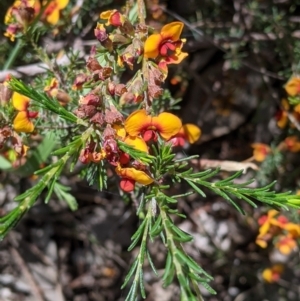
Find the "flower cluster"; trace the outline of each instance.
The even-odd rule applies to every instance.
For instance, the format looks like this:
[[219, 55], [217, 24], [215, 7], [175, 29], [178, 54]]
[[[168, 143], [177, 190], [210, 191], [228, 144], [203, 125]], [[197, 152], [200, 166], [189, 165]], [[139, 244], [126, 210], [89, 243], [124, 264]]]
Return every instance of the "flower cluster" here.
[[268, 156], [275, 153], [276, 152], [286, 152], [286, 151], [290, 152], [295, 153], [300, 151], [300, 142], [298, 137], [294, 135], [295, 136], [289, 136], [287, 137], [273, 149], [268, 145], [263, 143], [254, 143], [250, 145], [253, 149], [253, 157], [250, 159], [253, 159], [258, 162], [262, 162], [265, 161]]
[[274, 210], [269, 210], [267, 214], [262, 216], [258, 221], [260, 226], [258, 235], [256, 239], [256, 244], [265, 249], [268, 245], [268, 242], [272, 240], [274, 243], [275, 248], [279, 250], [283, 254], [288, 255], [297, 248], [297, 241], [300, 237], [300, 225], [294, 223], [289, 221], [285, 216], [279, 214], [279, 212], [273, 209]]
[[23, 143], [23, 140], [19, 134], [20, 133], [32, 133], [34, 130], [34, 125], [31, 119], [37, 118], [39, 112], [29, 111], [30, 102], [29, 98], [16, 92], [13, 93], [7, 86], [7, 81], [3, 82], [5, 83], [0, 84], [1, 100], [0, 107], [2, 114], [3, 119], [0, 119], [0, 146], [1, 154], [11, 162], [15, 163], [17, 158], [26, 156], [29, 147]]
[[280, 109], [276, 113], [275, 118], [277, 122], [278, 127], [282, 129], [288, 125], [292, 128], [295, 128], [295, 123], [294, 125], [293, 118], [296, 122], [300, 122], [300, 77], [296, 76], [292, 76], [289, 80], [284, 87], [285, 90], [288, 97], [281, 100], [281, 105]]
[[[35, 18], [40, 12], [42, 10], [42, 14], [40, 20], [51, 25], [55, 25], [58, 23], [60, 16], [60, 11], [65, 8], [68, 4], [70, 0], [62, 0], [42, 1], [42, 6], [39, 0], [16, 0], [6, 13], [4, 23], [8, 25], [5, 33], [3, 34], [7, 37], [12, 41], [14, 41], [17, 35], [26, 33], [28, 26], [32, 23]], [[47, 5], [44, 9], [44, 5]]]
[[[124, 143], [138, 151], [148, 154], [149, 150], [148, 145], [156, 142], [160, 138], [168, 142], [172, 145], [182, 145], [184, 140], [194, 142], [198, 140], [200, 136], [200, 129], [194, 125], [188, 125], [184, 127], [178, 117], [170, 113], [165, 112], [161, 113], [157, 116], [148, 115], [144, 109], [138, 110], [132, 113], [124, 120], [122, 115], [113, 107], [105, 112], [101, 111], [101, 102], [96, 95], [93, 99], [89, 98], [90, 104], [93, 108], [88, 112], [93, 112], [93, 116], [90, 115], [90, 122], [95, 124], [97, 128], [102, 130], [101, 140], [95, 141], [93, 137], [81, 152], [79, 158], [81, 162], [86, 164], [91, 162], [98, 163], [104, 159], [113, 166], [115, 166], [115, 171], [117, 175], [121, 177], [120, 187], [124, 191], [129, 192], [133, 190], [136, 182], [143, 185], [149, 185], [155, 181], [151, 173], [151, 168], [141, 161], [135, 159], [120, 149], [120, 143]], [[87, 106], [87, 102], [82, 106]], [[193, 129], [188, 131], [189, 127]], [[177, 142], [178, 138], [180, 142]]]
[[[158, 98], [162, 92], [161, 85], [165, 78], [159, 63], [165, 62], [170, 63], [178, 63], [187, 55], [180, 52], [183, 42], [179, 38], [184, 24], [177, 22], [171, 23], [163, 27], [161, 34], [151, 35], [147, 38], [148, 28], [140, 25], [135, 26], [122, 14], [116, 10], [110, 10], [100, 14], [100, 18], [106, 23], [98, 23], [94, 31], [96, 37], [100, 43], [101, 47], [93, 50], [87, 61], [87, 73], [77, 75], [73, 85], [74, 91], [90, 91], [80, 97], [78, 108], [74, 112], [78, 117], [88, 122], [99, 135], [94, 135], [88, 141], [80, 153], [79, 160], [85, 164], [98, 164], [105, 161], [114, 167], [115, 172], [121, 179], [120, 186], [122, 190], [129, 192], [133, 190], [136, 184], [149, 185], [159, 180], [154, 178], [151, 168], [146, 163], [131, 156], [119, 147], [124, 144], [145, 155], [151, 153], [150, 145], [163, 140], [173, 146], [183, 146], [185, 142], [194, 143], [200, 138], [201, 131], [196, 125], [190, 124], [183, 125], [179, 117], [167, 112], [150, 112], [145, 109], [136, 109], [127, 116], [120, 112], [119, 107], [126, 108], [144, 102]], [[117, 68], [127, 67], [131, 69], [144, 58], [153, 58], [159, 65], [146, 61], [147, 83], [143, 74], [138, 71], [135, 75], [126, 85], [112, 79], [112, 75]], [[153, 53], [148, 52], [152, 46]], [[143, 39], [146, 39], [143, 50]], [[108, 57], [103, 56], [109, 52]]]
[[278, 282], [281, 276], [284, 271], [284, 266], [281, 264], [275, 264], [269, 268], [264, 269], [262, 273], [262, 276], [263, 280], [269, 283], [273, 283]]

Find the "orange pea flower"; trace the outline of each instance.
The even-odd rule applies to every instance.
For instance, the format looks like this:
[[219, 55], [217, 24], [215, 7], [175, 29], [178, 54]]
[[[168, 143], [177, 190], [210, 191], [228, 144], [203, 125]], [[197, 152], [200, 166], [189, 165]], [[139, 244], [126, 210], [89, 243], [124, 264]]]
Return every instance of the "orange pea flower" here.
[[284, 142], [288, 150], [292, 152], [299, 152], [300, 150], [300, 142], [298, 138], [299, 137], [294, 136], [291, 136], [287, 137], [284, 141]]
[[[29, 10], [27, 11], [28, 8], [34, 8], [35, 10], [37, 0], [15, 0], [12, 6], [9, 7], [5, 15], [4, 22], [6, 25], [11, 23], [15, 21], [17, 21], [21, 23], [24, 23], [26, 20], [27, 15], [26, 13], [31, 11]], [[22, 14], [18, 13], [18, 9], [22, 9]]]
[[[42, 17], [50, 24], [52, 25], [56, 25], [58, 23], [60, 15], [60, 11], [62, 10], [68, 5], [69, 1], [70, 0], [52, 0], [47, 6], [44, 12]], [[46, 2], [47, 1], [43, 2], [46, 3]]]
[[284, 87], [286, 91], [289, 96], [293, 96], [300, 95], [300, 77], [295, 77], [295, 76], [291, 78]]
[[281, 264], [275, 264], [270, 268], [264, 269], [262, 273], [262, 277], [266, 282], [271, 283], [277, 282], [280, 278], [280, 277], [284, 270], [284, 266]]
[[4, 34], [4, 36], [8, 37], [11, 41], [14, 41], [17, 34], [21, 32], [24, 32], [28, 25], [34, 18], [36, 12], [36, 6], [37, 0], [16, 0], [11, 7], [7, 10], [4, 20], [4, 23], [8, 26]]
[[153, 179], [143, 171], [130, 167], [123, 168], [119, 165], [118, 165], [115, 170], [117, 174], [121, 177], [121, 180], [120, 185], [121, 189], [127, 192], [133, 191], [136, 182], [143, 185], [150, 185], [155, 180]]
[[268, 155], [271, 151], [271, 148], [266, 144], [260, 143], [254, 143], [250, 146], [253, 148], [253, 155], [255, 160], [259, 162], [261, 162], [265, 160]]
[[268, 241], [272, 238], [273, 234], [273, 232], [275, 232], [279, 229], [283, 229], [285, 225], [286, 225], [288, 221], [287, 218], [281, 215], [277, 217], [276, 217], [279, 213], [279, 212], [273, 209], [268, 211], [267, 215], [264, 215], [259, 218], [258, 222], [260, 226], [259, 231], [259, 233], [256, 239], [256, 244], [263, 248], [267, 248], [267, 241]]
[[63, 106], [67, 105], [71, 100], [70, 96], [64, 91], [60, 89], [59, 88], [59, 83], [57, 79], [56, 78], [52, 78], [48, 85], [44, 88], [44, 90], [48, 95], [57, 99], [59, 103]]
[[138, 110], [129, 115], [125, 122], [124, 126], [127, 133], [131, 136], [135, 137], [141, 134], [144, 140], [148, 141], [152, 139], [156, 140], [156, 132], [160, 134], [163, 139], [168, 140], [173, 136], [177, 134], [182, 126], [181, 120], [176, 116], [170, 113], [164, 112], [157, 116], [153, 116], [147, 115], [146, 111], [144, 109]]
[[16, 92], [15, 91], [12, 98], [12, 102], [13, 106], [18, 112], [16, 116], [13, 121], [13, 126], [16, 132], [21, 132], [28, 133], [33, 132], [34, 128], [34, 125], [30, 119], [32, 118], [36, 118], [38, 116], [38, 112], [34, 112], [28, 111], [29, 102], [29, 98]]
[[115, 27], [122, 26], [126, 20], [124, 16], [117, 10], [113, 9], [115, 10], [109, 10], [101, 13], [100, 16], [101, 19], [107, 20], [107, 22], [105, 25], [109, 26], [110, 25], [117, 26]]
[[275, 117], [275, 118], [277, 122], [277, 126], [280, 128], [285, 128], [288, 122], [288, 111], [290, 108], [290, 106], [287, 100], [286, 99], [282, 99], [281, 102], [281, 108], [276, 112]]
[[179, 132], [173, 137], [170, 140], [174, 146], [183, 146], [187, 140], [190, 144], [192, 144], [198, 141], [201, 135], [201, 129], [197, 126], [193, 124], [184, 124], [181, 128]]
[[297, 247], [297, 243], [295, 239], [289, 234], [285, 235], [281, 235], [275, 245], [275, 246], [282, 254], [287, 255], [288, 255]]
[[293, 223], [287, 223], [284, 227], [285, 230], [294, 238], [300, 238], [300, 225]]
[[156, 59], [159, 55], [162, 60], [161, 66], [164, 70], [164, 66], [168, 64], [179, 64], [188, 54], [181, 51], [182, 47], [185, 42], [185, 39], [179, 39], [184, 25], [182, 22], [172, 22], [162, 27], [160, 33], [150, 35], [145, 42], [144, 51], [144, 57], [149, 58]]

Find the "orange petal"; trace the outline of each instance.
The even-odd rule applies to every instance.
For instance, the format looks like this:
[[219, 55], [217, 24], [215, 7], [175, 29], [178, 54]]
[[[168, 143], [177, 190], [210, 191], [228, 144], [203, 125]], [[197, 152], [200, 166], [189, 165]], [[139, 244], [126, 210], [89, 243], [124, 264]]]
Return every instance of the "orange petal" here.
[[253, 155], [256, 161], [260, 162], [264, 161], [267, 156], [270, 152], [271, 151], [270, 147], [266, 144], [260, 143], [254, 143], [250, 146], [253, 148], [254, 148], [253, 153]]
[[164, 25], [161, 30], [161, 35], [164, 40], [167, 39], [169, 39], [173, 41], [177, 41], [181, 38], [180, 37], [184, 24], [181, 22], [174, 22]]
[[193, 124], [184, 124], [182, 127], [183, 130], [186, 138], [188, 141], [188, 142], [192, 144], [199, 140], [199, 139], [201, 135], [201, 129], [197, 126]]
[[156, 58], [159, 54], [159, 48], [160, 44], [162, 41], [163, 40], [161, 35], [159, 34], [153, 34], [149, 36], [145, 42], [144, 49], [144, 57], [147, 58]]
[[147, 127], [147, 125], [151, 125], [151, 117], [147, 115], [145, 110], [143, 108], [142, 110], [138, 110], [129, 115], [126, 120], [124, 126], [127, 133], [131, 136], [135, 136], [139, 135], [143, 128]]
[[282, 129], [285, 128], [286, 124], [287, 126], [288, 120], [288, 116], [286, 112], [284, 111], [282, 111], [278, 114], [280, 114], [277, 120], [277, 126]]
[[179, 131], [182, 126], [182, 123], [180, 119], [176, 116], [170, 113], [164, 112], [155, 117], [152, 117], [152, 123], [160, 134], [165, 140], [169, 140], [171, 137], [176, 135]]
[[284, 87], [288, 95], [292, 96], [296, 96], [296, 95], [300, 94], [300, 78], [298, 77], [292, 77], [287, 83]]
[[117, 167], [116, 169], [116, 173], [121, 177], [129, 179], [134, 180], [139, 183], [143, 185], [148, 185], [152, 183], [153, 183], [154, 180], [143, 171], [138, 170], [134, 168], [125, 168]]
[[146, 143], [143, 139], [139, 137], [135, 137], [127, 136], [124, 141], [127, 144], [133, 147], [138, 150], [148, 153], [148, 147]]
[[13, 126], [15, 131], [17, 132], [21, 132], [28, 133], [33, 132], [34, 128], [34, 126], [32, 122], [30, 120], [27, 115], [27, 111], [19, 111], [13, 121]]
[[23, 95], [16, 92], [14, 92], [12, 97], [12, 101], [13, 107], [17, 110], [22, 111], [26, 111], [28, 107], [29, 103], [29, 98]]

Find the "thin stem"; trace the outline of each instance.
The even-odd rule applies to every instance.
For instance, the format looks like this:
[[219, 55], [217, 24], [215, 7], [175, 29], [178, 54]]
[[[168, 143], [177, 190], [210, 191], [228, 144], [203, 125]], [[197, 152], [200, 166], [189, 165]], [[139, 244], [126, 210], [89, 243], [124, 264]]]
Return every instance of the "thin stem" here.
[[141, 25], [145, 25], [146, 11], [144, 0], [139, 0], [137, 1], [138, 9], [138, 14], [139, 20]]
[[10, 54], [4, 65], [3, 70], [4, 71], [9, 69], [14, 63], [21, 49], [23, 48], [24, 44], [22, 40], [20, 39], [19, 38], [13, 50]]

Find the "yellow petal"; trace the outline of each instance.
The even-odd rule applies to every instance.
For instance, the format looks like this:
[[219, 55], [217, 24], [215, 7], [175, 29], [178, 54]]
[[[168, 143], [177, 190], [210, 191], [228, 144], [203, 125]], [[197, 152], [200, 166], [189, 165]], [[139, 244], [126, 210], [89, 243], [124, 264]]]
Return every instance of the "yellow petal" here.
[[273, 282], [272, 276], [273, 274], [271, 270], [271, 269], [268, 268], [268, 269], [263, 270], [262, 275], [262, 277], [265, 281], [270, 283]]
[[11, 7], [13, 6], [9, 7], [5, 15], [4, 20], [4, 24], [9, 25], [7, 24], [12, 23], [13, 19], [12, 12], [13, 7]]
[[142, 110], [138, 110], [129, 115], [126, 120], [124, 126], [127, 133], [131, 136], [138, 136], [145, 126], [150, 125], [151, 119], [151, 117], [147, 115], [145, 110], [143, 108]]
[[180, 119], [176, 116], [170, 113], [164, 112], [155, 117], [152, 117], [152, 123], [160, 134], [165, 140], [169, 140], [172, 136], [174, 136], [178, 133], [182, 126], [182, 123]]
[[271, 209], [270, 211], [269, 209], [267, 216], [268, 214], [268, 218], [272, 218], [277, 215], [278, 215], [279, 211], [275, 210], [276, 209]]
[[260, 246], [262, 248], [266, 248], [267, 246], [267, 242], [265, 240], [257, 238], [256, 240], [256, 244]]
[[293, 238], [300, 238], [300, 225], [292, 223], [287, 223], [283, 228], [289, 232], [291, 234]]
[[177, 41], [181, 38], [180, 37], [184, 24], [181, 22], [174, 22], [164, 25], [161, 30], [161, 35], [163, 39], [169, 39], [173, 41]]
[[115, 130], [118, 137], [122, 139], [124, 139], [126, 136], [126, 131], [124, 127], [120, 125], [116, 124], [115, 124], [112, 126], [114, 130]]
[[152, 183], [153, 183], [154, 180], [144, 172], [136, 169], [134, 168], [125, 168], [117, 167], [116, 169], [116, 173], [120, 176], [124, 178], [126, 178], [134, 180], [139, 183], [144, 185], [148, 185]]
[[151, 58], [155, 59], [159, 54], [159, 50], [160, 44], [162, 41], [162, 36], [159, 34], [152, 34], [154, 35], [150, 35], [145, 42], [144, 49], [144, 57], [147, 58]]
[[199, 139], [201, 135], [201, 129], [197, 126], [193, 124], [184, 124], [182, 127], [186, 138], [188, 141], [188, 142], [192, 144], [199, 140]]
[[63, 9], [68, 5], [69, 1], [70, 0], [56, 0], [56, 2], [58, 6], [59, 10]]
[[260, 162], [264, 161], [267, 156], [270, 152], [271, 150], [269, 146], [265, 144], [261, 143], [254, 143], [250, 146], [253, 148], [254, 148], [253, 153], [253, 155], [256, 161]]
[[125, 140], [123, 141], [127, 144], [133, 147], [138, 150], [148, 153], [148, 147], [146, 143], [143, 139], [139, 137], [135, 137], [127, 136]]
[[32, 122], [30, 120], [27, 115], [27, 111], [19, 111], [13, 121], [13, 126], [15, 131], [17, 132], [21, 132], [28, 133], [33, 132], [34, 128], [34, 126]]
[[58, 9], [54, 9], [47, 17], [46, 20], [47, 18], [47, 22], [53, 25], [57, 24], [59, 20], [59, 11]]
[[100, 14], [100, 18], [103, 19], [109, 19], [110, 17], [116, 10], [110, 10], [103, 12]]
[[16, 92], [14, 92], [12, 98], [12, 102], [13, 106], [16, 110], [23, 111], [27, 110], [27, 108], [29, 104], [29, 98], [23, 95]]
[[281, 244], [277, 246], [278, 250], [283, 254], [285, 255], [289, 255], [292, 251], [293, 250], [292, 246], [291, 246], [288, 244]]
[[270, 224], [269, 221], [267, 221], [262, 225], [260, 226], [259, 230], [259, 234], [258, 238], [264, 236], [268, 232], [270, 228]]

